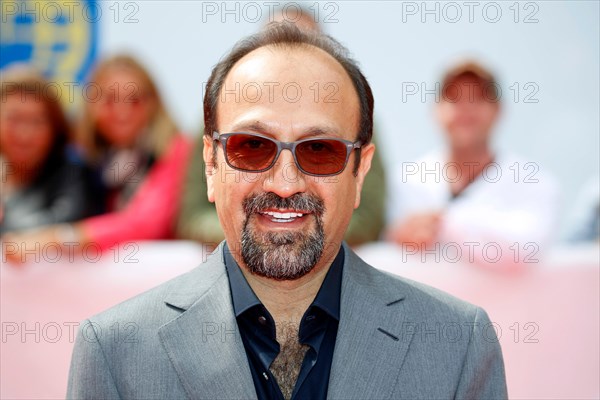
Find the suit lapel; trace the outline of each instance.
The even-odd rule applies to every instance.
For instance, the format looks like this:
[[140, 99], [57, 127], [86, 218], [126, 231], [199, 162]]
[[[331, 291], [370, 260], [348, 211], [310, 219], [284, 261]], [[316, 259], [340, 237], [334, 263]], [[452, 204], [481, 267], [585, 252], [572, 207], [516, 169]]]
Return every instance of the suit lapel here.
[[[160, 339], [189, 397], [193, 399], [248, 399], [257, 397], [243, 344], [233, 311], [229, 285], [223, 261], [221, 244], [206, 262], [165, 299], [165, 307], [175, 307], [182, 311], [181, 315], [159, 328]], [[340, 323], [332, 363], [332, 368], [328, 391], [328, 399], [390, 398], [412, 338], [412, 330], [405, 329], [406, 316], [402, 309], [405, 293], [393, 292], [386, 283], [387, 277], [364, 262], [345, 246], [345, 263], [342, 280]]]
[[178, 308], [183, 311], [178, 317], [159, 328], [160, 339], [189, 397], [193, 399], [218, 399], [231, 398], [242, 399], [257, 398], [244, 347], [233, 311], [229, 285], [223, 262], [221, 244], [205, 264], [198, 268], [195, 274], [165, 300], [166, 306]]
[[346, 255], [342, 283], [340, 323], [334, 353], [328, 392], [328, 398], [335, 399], [390, 398], [412, 338], [412, 330], [404, 329], [406, 316], [402, 309], [405, 293], [390, 290], [386, 283], [387, 277], [365, 263], [345, 246]]

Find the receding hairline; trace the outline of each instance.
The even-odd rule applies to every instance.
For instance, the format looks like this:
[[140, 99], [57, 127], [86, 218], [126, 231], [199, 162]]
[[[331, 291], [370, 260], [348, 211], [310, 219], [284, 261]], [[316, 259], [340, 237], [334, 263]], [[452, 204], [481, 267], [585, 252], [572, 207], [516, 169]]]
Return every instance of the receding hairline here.
[[226, 86], [225, 84], [232, 74], [236, 72], [236, 68], [244, 62], [249, 57], [262, 50], [267, 51], [273, 55], [276, 51], [304, 51], [324, 56], [323, 59], [328, 59], [334, 62], [337, 67], [335, 73], [347, 81], [339, 84], [346, 84], [350, 86], [354, 95], [354, 100], [357, 110], [357, 126], [360, 131], [360, 126], [361, 100], [358, 91], [353, 83], [352, 78], [343, 65], [333, 56], [322, 48], [309, 43], [289, 43], [280, 43], [268, 44], [257, 48], [251, 51], [238, 60], [232, 66], [223, 79], [223, 84], [217, 98], [216, 109], [215, 122], [218, 121], [219, 110], [221, 101], [218, 101], [222, 93], [221, 92]]
[[277, 51], [286, 51], [290, 52], [297, 51], [303, 51], [310, 54], [311, 53], [324, 56], [324, 58], [331, 60], [338, 68], [338, 72], [343, 72], [343, 74], [349, 81], [352, 85], [352, 78], [342, 63], [327, 51], [318, 46], [311, 43], [307, 43], [303, 42], [299, 43], [295, 42], [292, 43], [288, 42], [284, 42], [280, 43], [270, 43], [254, 49], [246, 54], [234, 63], [224, 78], [225, 81], [230, 73], [241, 63], [251, 56], [261, 51], [268, 51], [274, 54]]
[[[310, 43], [285, 42], [283, 43], [272, 43], [261, 46], [247, 53], [233, 64], [223, 79], [223, 83], [221, 90], [225, 87], [225, 83], [233, 72], [245, 61], [250, 57], [261, 51], [267, 51], [273, 54], [277, 51], [302, 51], [322, 56], [325, 59], [329, 59], [337, 67], [335, 73], [343, 76], [346, 81], [345, 84], [349, 84], [356, 98], [360, 114], [361, 103], [358, 91], [353, 82], [352, 77], [343, 64], [327, 51], [318, 46]], [[221, 93], [219, 93], [217, 100], [220, 98]], [[217, 109], [220, 101], [217, 101]]]

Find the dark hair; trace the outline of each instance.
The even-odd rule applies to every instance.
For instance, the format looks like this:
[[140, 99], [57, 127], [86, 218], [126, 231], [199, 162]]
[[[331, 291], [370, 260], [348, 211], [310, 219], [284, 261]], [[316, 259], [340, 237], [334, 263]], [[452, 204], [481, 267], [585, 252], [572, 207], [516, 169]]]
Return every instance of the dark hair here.
[[[358, 138], [363, 144], [367, 144], [371, 141], [373, 130], [373, 121], [374, 99], [369, 83], [360, 70], [357, 63], [350, 57], [347, 49], [331, 36], [314, 32], [309, 32], [301, 30], [289, 22], [270, 23], [267, 28], [239, 41], [227, 55], [214, 67], [207, 83], [204, 101], [204, 111], [205, 135], [211, 136], [217, 129], [216, 125], [218, 100], [222, 86], [229, 72], [238, 61], [251, 52], [265, 46], [275, 46], [285, 48], [314, 46], [326, 52], [342, 65], [352, 82], [359, 98], [360, 110], [360, 122]], [[355, 165], [355, 173], [359, 164], [359, 156]]]
[[0, 82], [0, 100], [3, 104], [9, 96], [18, 95], [22, 102], [26, 101], [42, 102], [48, 116], [53, 136], [53, 143], [45, 159], [39, 169], [36, 179], [42, 180], [61, 166], [65, 159], [66, 147], [71, 138], [71, 128], [60, 102], [60, 94], [57, 90], [54, 83], [48, 81], [36, 70], [31, 67], [23, 65], [15, 65], [2, 74]]

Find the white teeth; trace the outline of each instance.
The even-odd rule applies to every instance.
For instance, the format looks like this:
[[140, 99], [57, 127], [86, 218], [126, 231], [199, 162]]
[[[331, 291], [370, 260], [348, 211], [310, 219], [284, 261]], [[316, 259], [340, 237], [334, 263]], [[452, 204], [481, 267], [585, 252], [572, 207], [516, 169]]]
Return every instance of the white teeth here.
[[302, 217], [305, 214], [293, 212], [284, 212], [286, 213], [271, 211], [265, 211], [267, 212], [262, 212], [263, 215], [268, 215], [276, 219], [289, 220], [289, 219]]

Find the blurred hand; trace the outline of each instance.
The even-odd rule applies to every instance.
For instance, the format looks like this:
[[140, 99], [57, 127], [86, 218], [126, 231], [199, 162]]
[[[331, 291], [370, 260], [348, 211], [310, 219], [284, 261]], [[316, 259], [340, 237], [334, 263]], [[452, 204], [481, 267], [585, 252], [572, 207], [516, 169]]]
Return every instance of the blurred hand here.
[[[35, 262], [41, 258], [40, 255], [47, 244], [56, 242], [56, 238], [54, 228], [51, 227], [32, 230], [3, 234], [2, 243], [3, 259], [15, 264], [21, 264]], [[62, 244], [56, 243], [60, 246]]]
[[426, 247], [435, 242], [439, 231], [442, 215], [441, 211], [430, 212], [414, 214], [392, 227], [388, 233], [388, 240], [400, 245], [412, 244], [421, 248]]
[[59, 258], [64, 255], [70, 258], [75, 254], [79, 254], [83, 246], [88, 243], [83, 231], [79, 224], [56, 224], [23, 231], [6, 233], [2, 237], [2, 261], [6, 260], [16, 264], [37, 262], [47, 256], [54, 262]]

